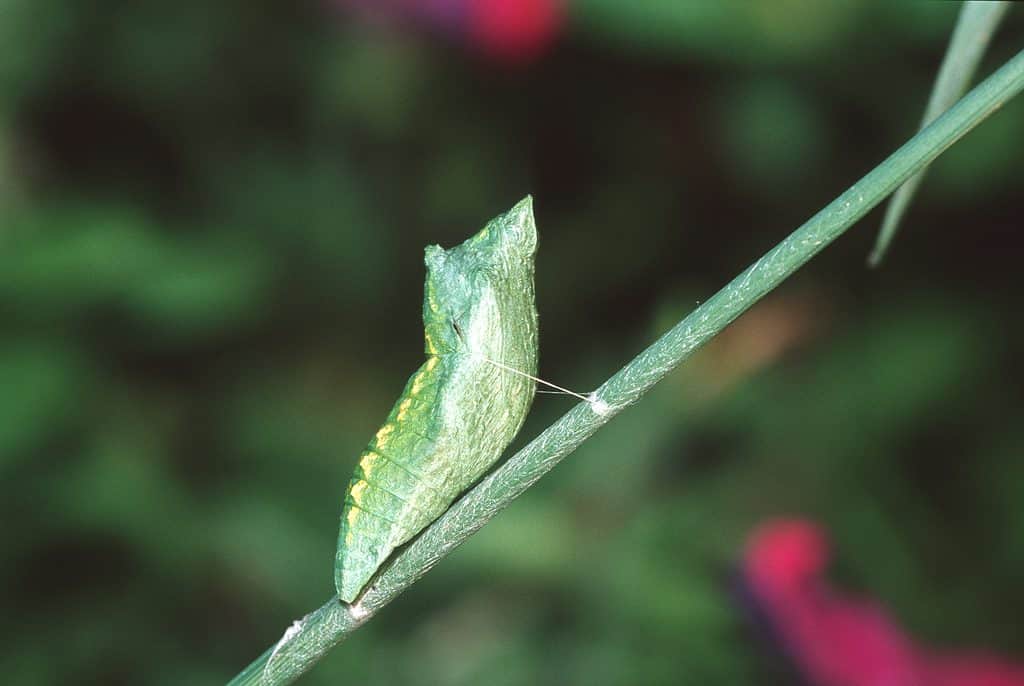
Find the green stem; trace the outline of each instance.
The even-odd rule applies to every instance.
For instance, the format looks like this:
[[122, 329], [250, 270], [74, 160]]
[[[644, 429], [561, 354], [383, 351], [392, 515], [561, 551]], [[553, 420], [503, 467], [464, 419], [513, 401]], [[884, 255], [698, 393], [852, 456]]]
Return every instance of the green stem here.
[[356, 603], [347, 606], [335, 598], [292, 626], [287, 639], [265, 653], [230, 683], [235, 684], [283, 684], [293, 682], [333, 647], [412, 584], [623, 409], [631, 405], [694, 352], [854, 224], [906, 180], [1024, 88], [1024, 55], [1022, 51], [945, 113], [747, 269], [609, 379], [593, 395], [601, 404], [589, 402], [578, 404], [456, 502], [389, 563]]

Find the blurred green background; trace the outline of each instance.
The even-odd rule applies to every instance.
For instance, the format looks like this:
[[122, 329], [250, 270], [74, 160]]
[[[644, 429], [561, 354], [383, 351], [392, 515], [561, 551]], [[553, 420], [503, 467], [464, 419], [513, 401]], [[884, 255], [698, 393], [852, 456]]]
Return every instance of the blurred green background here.
[[[545, 51], [514, 59], [493, 54], [458, 26], [360, 14], [351, 4], [208, 2], [5, 0], [0, 7], [0, 441], [4, 605], [0, 673], [9, 684], [167, 684], [224, 682], [279, 638], [289, 623], [328, 599], [341, 497], [356, 459], [421, 359], [422, 247], [457, 243], [527, 193], [533, 193], [541, 241], [537, 265], [542, 377], [587, 391], [908, 138], [916, 127], [957, 12], [955, 3], [758, 1], [719, 4], [577, 0], [568, 5]], [[943, 156], [933, 169], [883, 270], [863, 267], [881, 215], [877, 211], [748, 314], [635, 408], [626, 412], [308, 675], [303, 684], [785, 684], [732, 598], [729, 577], [749, 529], [771, 515], [796, 514], [822, 521], [836, 538], [838, 578], [885, 604], [914, 635], [937, 646], [982, 646], [1024, 658], [1018, 611], [1024, 606], [1024, 451], [1020, 231], [1024, 105], [1016, 101]], [[1024, 22], [1012, 11], [982, 68], [986, 74], [1016, 51]], [[566, 410], [566, 399], [540, 395], [517, 446]]]

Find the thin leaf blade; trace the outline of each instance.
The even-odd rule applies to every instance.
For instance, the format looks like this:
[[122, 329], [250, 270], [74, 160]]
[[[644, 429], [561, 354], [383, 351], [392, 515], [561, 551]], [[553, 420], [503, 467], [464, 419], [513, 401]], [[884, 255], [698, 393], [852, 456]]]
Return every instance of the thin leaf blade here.
[[[924, 128], [958, 101], [966, 90], [999, 24], [1009, 7], [1009, 3], [970, 0], [964, 3], [930, 96], [919, 130]], [[868, 258], [868, 266], [879, 267], [926, 172], [927, 167], [900, 187], [889, 203], [874, 247]]]

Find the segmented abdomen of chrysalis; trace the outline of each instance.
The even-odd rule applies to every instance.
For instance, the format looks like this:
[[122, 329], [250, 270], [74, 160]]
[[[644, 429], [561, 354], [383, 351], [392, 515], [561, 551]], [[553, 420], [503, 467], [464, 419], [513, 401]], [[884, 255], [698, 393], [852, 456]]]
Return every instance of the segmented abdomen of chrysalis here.
[[534, 381], [497, 365], [534, 375], [537, 368], [537, 325], [533, 278], [537, 236], [529, 196], [459, 246], [448, 250], [429, 245], [425, 257], [427, 272], [423, 310], [427, 360], [408, 381], [401, 396], [361, 457], [344, 499], [334, 577], [340, 599], [353, 602], [390, 554], [439, 516], [465, 490], [498, 460], [521, 426], [534, 396]]

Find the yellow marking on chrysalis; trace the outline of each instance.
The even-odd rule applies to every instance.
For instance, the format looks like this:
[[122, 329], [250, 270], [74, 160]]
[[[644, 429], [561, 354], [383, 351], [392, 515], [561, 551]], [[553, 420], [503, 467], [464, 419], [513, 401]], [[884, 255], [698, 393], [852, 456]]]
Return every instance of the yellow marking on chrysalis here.
[[489, 228], [485, 228], [478, 232], [478, 234], [474, 237], [474, 241], [477, 242], [482, 241], [487, 239], [489, 235]]
[[429, 355], [434, 356], [438, 354], [436, 346], [429, 333], [425, 333], [426, 348]]
[[398, 411], [396, 418], [397, 421], [402, 421], [407, 413], [409, 408], [412, 403], [412, 397], [407, 397], [399, 404]]
[[435, 355], [427, 359], [425, 370], [430, 373], [437, 365], [439, 361], [439, 357]]
[[377, 445], [380, 446], [384, 445], [388, 439], [389, 435], [393, 432], [394, 428], [393, 424], [384, 424], [378, 431], [375, 436]]
[[410, 393], [414, 395], [418, 394], [423, 387], [425, 382], [424, 380], [426, 375], [424, 372], [420, 372], [414, 377], [413, 382], [410, 388]]
[[350, 507], [347, 516], [347, 523], [351, 531], [357, 521], [360, 510], [356, 507]]
[[425, 292], [427, 303], [432, 312], [439, 312], [439, 307], [435, 298], [434, 289], [428, 285]]
[[368, 486], [368, 483], [364, 480], [360, 480], [354, 484], [350, 490], [350, 495], [358, 506], [364, 492]]
[[[370, 475], [375, 463], [380, 457], [380, 455], [374, 452], [366, 452], [363, 456], [359, 463], [363, 473], [364, 477], [368, 478]], [[390, 425], [385, 425], [386, 427], [390, 427]], [[379, 440], [377, 445], [380, 445]]]

